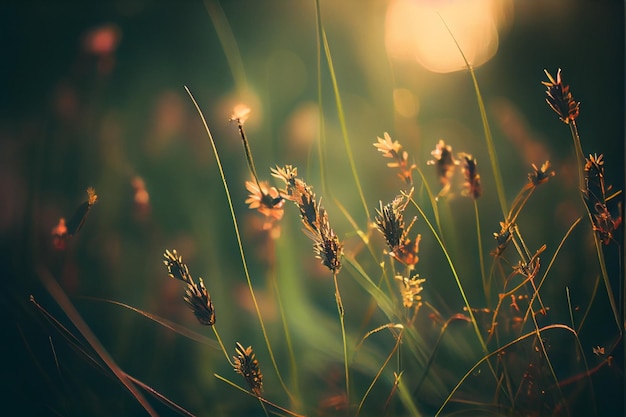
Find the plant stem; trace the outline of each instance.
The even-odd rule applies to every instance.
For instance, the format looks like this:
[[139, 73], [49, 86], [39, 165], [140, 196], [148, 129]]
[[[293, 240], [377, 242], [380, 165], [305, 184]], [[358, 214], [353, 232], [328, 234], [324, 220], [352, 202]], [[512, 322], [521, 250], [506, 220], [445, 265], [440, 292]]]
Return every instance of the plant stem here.
[[209, 138], [220, 174], [225, 191], [232, 219], [241, 259], [248, 286], [255, 309], [262, 331], [265, 342], [274, 368], [281, 384], [286, 393], [292, 398], [292, 396], [283, 379], [279, 370], [271, 345], [252, 285], [241, 238], [232, 200], [223, 169], [215, 143], [203, 113], [194, 97], [189, 89], [185, 85], [185, 89], [193, 102], [200, 116], [207, 134]]

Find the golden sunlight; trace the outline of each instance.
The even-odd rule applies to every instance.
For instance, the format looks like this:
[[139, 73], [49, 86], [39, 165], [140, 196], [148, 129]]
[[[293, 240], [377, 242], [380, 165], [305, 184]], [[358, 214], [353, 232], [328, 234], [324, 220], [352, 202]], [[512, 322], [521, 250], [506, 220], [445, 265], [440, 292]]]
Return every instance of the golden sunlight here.
[[468, 60], [475, 67], [483, 64], [496, 54], [498, 46], [498, 32], [510, 23], [512, 9], [511, 0], [476, 0], [472, 1], [462, 0], [436, 1], [430, 0], [391, 0], [387, 9], [385, 25], [386, 48], [390, 57], [403, 60], [415, 60], [430, 71], [441, 73], [457, 71], [465, 68], [465, 64], [453, 39], [444, 25], [449, 27]]

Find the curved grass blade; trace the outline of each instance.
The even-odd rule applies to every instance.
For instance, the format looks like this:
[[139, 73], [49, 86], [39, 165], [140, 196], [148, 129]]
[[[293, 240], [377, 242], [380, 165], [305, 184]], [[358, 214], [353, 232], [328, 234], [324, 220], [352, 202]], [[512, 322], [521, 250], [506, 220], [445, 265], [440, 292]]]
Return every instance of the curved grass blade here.
[[[433, 417], [438, 417], [454, 395], [469, 376], [473, 374], [476, 369], [484, 362], [503, 351], [504, 351], [517, 343], [530, 337], [537, 335], [537, 332], [534, 330], [521, 336], [490, 353], [481, 358], [475, 365], [471, 367], [455, 386]], [[548, 330], [555, 329], [564, 329], [574, 334], [576, 334], [575, 330], [566, 325], [560, 324], [551, 324], [538, 329], [539, 334]]]
[[291, 393], [284, 381], [278, 368], [277, 362], [273, 351], [255, 294], [253, 289], [240, 234], [237, 219], [235, 214], [231, 196], [227, 183], [219, 155], [213, 138], [203, 113], [194, 97], [188, 87], [184, 86], [199, 114], [211, 144], [212, 148], [220, 174], [221, 179], [224, 187], [238, 245], [240, 257], [251, 296], [269, 354], [278, 378], [283, 388], [289, 397], [293, 398]]
[[329, 71], [330, 76], [332, 83], [337, 109], [337, 113], [347, 154], [348, 159], [355, 184], [365, 212], [367, 221], [369, 221], [370, 217], [368, 206], [365, 199], [363, 191], [357, 171], [348, 135], [344, 112], [335, 72], [331, 53], [321, 16], [319, 11], [320, 7], [319, 0], [316, 0], [316, 6], [318, 11], [319, 21], [319, 31], [321, 36]]
[[147, 312], [124, 303], [118, 301], [82, 296], [78, 298], [94, 301], [107, 303], [119, 306], [128, 309], [141, 315], [170, 330], [187, 338], [209, 346], [215, 349], [219, 350], [218, 344], [213, 340], [201, 334], [191, 330], [181, 325], [156, 315]]
[[487, 148], [494, 177], [499, 201], [504, 218], [506, 218], [508, 212], [506, 199], [500, 167], [496, 153], [484, 104], [477, 79], [473, 68], [464, 53], [457, 40], [441, 15], [437, 13], [446, 29], [452, 38], [464, 61], [468, 70], [469, 70], [473, 83], [477, 99], [487, 146]]
[[226, 16], [218, 1], [205, 0], [204, 5], [215, 28], [219, 40], [225, 55], [236, 86], [240, 92], [244, 92], [248, 90], [248, 86], [243, 63], [236, 40]]
[[49, 271], [40, 267], [37, 272], [41, 281], [50, 294], [61, 308], [74, 325], [106, 365], [133, 396], [146, 412], [152, 416], [157, 416], [156, 412], [144, 397], [129, 380], [126, 375], [116, 363], [106, 350], [75, 308], [63, 290]]
[[398, 349], [402, 339], [402, 333], [404, 328], [401, 324], [389, 323], [367, 333], [365, 337], [360, 341], [359, 347], [365, 340], [368, 337], [372, 334], [377, 332], [385, 328], [399, 328], [401, 329], [399, 333], [396, 337], [396, 342], [394, 346], [381, 366], [363, 396], [359, 404], [356, 412], [355, 417], [358, 417], [362, 409], [364, 403], [369, 394], [380, 377], [382, 373], [393, 356]]
[[222, 376], [218, 374], [214, 373], [214, 376], [218, 379], [246, 394], [258, 399], [260, 401], [274, 408], [291, 416], [296, 417], [306, 417], [303, 415], [301, 415], [289, 410], [277, 405], [270, 401], [262, 397], [258, 397], [251, 392]]

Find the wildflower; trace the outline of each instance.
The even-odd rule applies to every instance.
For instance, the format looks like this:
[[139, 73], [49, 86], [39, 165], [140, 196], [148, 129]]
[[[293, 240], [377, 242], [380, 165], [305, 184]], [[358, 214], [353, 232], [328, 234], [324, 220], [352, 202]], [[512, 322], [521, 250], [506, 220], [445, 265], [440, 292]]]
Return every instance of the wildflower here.
[[259, 365], [251, 346], [244, 348], [238, 341], [235, 348], [236, 354], [233, 358], [234, 362], [234, 371], [239, 374], [242, 375], [250, 387], [251, 391], [257, 396], [261, 396], [263, 389], [263, 377], [259, 369]]
[[408, 159], [408, 153], [402, 150], [402, 145], [397, 141], [392, 141], [390, 136], [386, 131], [384, 134], [384, 138], [377, 137], [378, 142], [373, 144], [382, 154], [382, 157], [394, 159], [396, 161], [387, 163], [387, 166], [391, 168], [398, 168], [399, 170], [398, 176], [404, 180], [408, 184], [412, 184], [412, 170], [416, 169], [416, 164], [409, 164]]
[[543, 81], [542, 84], [547, 87], [546, 95], [547, 95], [546, 101], [554, 112], [559, 116], [560, 120], [567, 124], [574, 121], [579, 114], [579, 108], [580, 102], [575, 102], [568, 86], [564, 85], [561, 78], [561, 69], [558, 69], [556, 77], [556, 81], [546, 69], [544, 71], [550, 81], [547, 82]]
[[549, 171], [550, 167], [550, 162], [546, 161], [541, 167], [542, 168], [538, 168], [534, 163], [532, 164], [533, 172], [529, 173], [528, 176], [529, 181], [533, 186], [537, 186], [544, 183], [548, 181], [551, 176], [552, 178], [555, 174], [554, 171]]
[[[593, 214], [593, 230], [597, 232], [604, 245], [608, 245], [614, 237], [614, 233], [618, 229], [622, 222], [622, 217], [620, 214], [617, 218], [613, 218], [606, 205], [598, 202], [594, 207], [595, 212]], [[618, 204], [618, 209], [621, 213], [621, 204]]]
[[72, 236], [76, 234], [80, 231], [84, 224], [91, 208], [97, 201], [98, 197], [95, 192], [94, 188], [90, 187], [87, 190], [88, 197], [87, 201], [83, 202], [78, 208], [70, 219], [66, 224], [67, 230], [67, 235]]
[[67, 230], [65, 218], [61, 217], [58, 222], [56, 226], [52, 229], [51, 234], [53, 238], [53, 245], [55, 249], [60, 250], [64, 250], [67, 245]]
[[422, 292], [423, 288], [421, 285], [426, 279], [420, 279], [418, 275], [408, 278], [400, 275], [396, 275], [395, 279], [401, 282], [402, 285], [401, 292], [403, 300], [403, 304], [405, 308], [411, 308], [417, 302], [418, 307], [421, 303], [421, 297], [419, 294]]
[[[612, 186], [606, 186], [604, 178], [604, 164], [603, 155], [589, 155], [584, 167], [585, 179], [585, 188], [583, 191], [589, 210], [592, 214], [593, 228], [598, 234], [604, 244], [607, 245], [613, 240], [615, 231], [618, 229], [622, 222], [622, 216], [613, 217], [606, 203], [619, 193], [619, 192], [607, 197], [606, 193], [611, 190]], [[618, 212], [621, 213], [621, 204], [618, 203]]]
[[585, 161], [584, 171], [585, 179], [585, 188], [583, 192], [587, 200], [593, 198], [598, 201], [604, 203], [607, 189], [606, 188], [604, 178], [604, 162], [602, 154], [598, 155], [594, 154], [589, 156]]
[[462, 160], [465, 179], [463, 195], [467, 196], [471, 196], [472, 198], [476, 199], [482, 195], [482, 187], [480, 181], [480, 176], [477, 171], [476, 161], [471, 154], [462, 153], [458, 155]]
[[501, 255], [506, 248], [512, 237], [511, 233], [512, 225], [504, 222], [500, 222], [501, 230], [499, 233], [494, 232], [493, 235], [497, 243], [497, 247], [491, 253], [491, 255], [498, 257]]
[[164, 254], [164, 263], [168, 269], [168, 273], [171, 278], [177, 279], [185, 283], [187, 287], [184, 299], [193, 312], [200, 324], [211, 326], [216, 322], [215, 314], [215, 310], [210, 296], [201, 277], [197, 285], [189, 272], [187, 265], [182, 261], [182, 256], [179, 255], [175, 249], [171, 252], [167, 249]]
[[435, 149], [430, 153], [435, 159], [427, 161], [427, 165], [436, 165], [437, 175], [442, 186], [442, 189], [439, 193], [440, 197], [448, 193], [450, 186], [450, 181], [453, 175], [455, 167], [459, 163], [454, 158], [451, 146], [445, 144], [444, 140], [439, 140]]
[[245, 203], [248, 204], [250, 209], [256, 209], [267, 218], [263, 226], [264, 230], [272, 229], [276, 221], [280, 220], [284, 213], [284, 200], [275, 187], [269, 187], [268, 183], [264, 181], [257, 184], [247, 180], [246, 187], [250, 193], [250, 194]]
[[342, 245], [337, 236], [330, 226], [327, 213], [320, 205], [317, 224], [319, 229], [319, 235], [314, 237], [314, 249], [316, 256], [321, 260], [323, 265], [336, 274], [341, 267], [340, 257], [342, 252]]
[[248, 118], [251, 112], [250, 108], [244, 104], [238, 104], [233, 108], [233, 112], [229, 120], [229, 121], [239, 123], [237, 124], [243, 125]]
[[277, 167], [272, 170], [272, 175], [284, 181], [287, 189], [280, 191], [285, 198], [295, 203], [299, 208], [302, 222], [305, 228], [304, 230], [306, 235], [314, 241], [314, 251], [317, 257], [321, 260], [323, 265], [330, 269], [334, 274], [338, 273], [341, 267], [340, 259], [342, 254], [343, 246], [339, 239], [330, 226], [327, 213], [321, 205], [321, 198], [318, 202], [314, 193], [310, 187], [302, 180], [296, 177], [297, 173], [297, 168], [287, 165], [283, 168]]
[[532, 279], [536, 276], [539, 271], [540, 267], [540, 259], [539, 255], [547, 248], [545, 244], [540, 247], [532, 257], [527, 261], [520, 260], [517, 265], [513, 267], [515, 271], [527, 278]]
[[408, 235], [416, 219], [415, 216], [407, 228], [405, 225], [403, 214], [413, 191], [413, 188], [409, 194], [398, 195], [392, 202], [384, 205], [380, 201], [380, 209], [376, 209], [377, 215], [375, 218], [375, 222], [378, 229], [384, 236], [390, 250], [389, 254], [398, 261], [408, 266], [412, 267], [419, 262], [419, 258], [417, 255], [419, 248], [419, 243], [421, 239], [421, 235], [417, 235], [415, 240], [408, 239]]

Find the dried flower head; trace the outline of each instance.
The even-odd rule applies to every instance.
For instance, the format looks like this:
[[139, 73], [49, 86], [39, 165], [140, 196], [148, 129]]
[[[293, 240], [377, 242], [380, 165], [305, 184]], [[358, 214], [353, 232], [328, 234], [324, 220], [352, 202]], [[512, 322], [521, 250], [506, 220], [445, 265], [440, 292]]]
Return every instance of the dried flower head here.
[[61, 217], [58, 222], [56, 226], [51, 231], [53, 247], [58, 250], [64, 250], [67, 246], [67, 230], [65, 218]]
[[250, 181], [246, 181], [246, 187], [250, 193], [250, 194], [245, 203], [248, 204], [250, 209], [256, 209], [267, 218], [263, 226], [263, 230], [269, 230], [275, 227], [276, 222], [280, 220], [284, 213], [284, 200], [277, 189], [274, 187], [270, 187], [268, 183], [264, 181], [257, 183]]
[[423, 288], [421, 285], [426, 279], [420, 279], [418, 275], [408, 278], [400, 275], [396, 275], [395, 279], [401, 282], [401, 291], [403, 302], [404, 307], [410, 308], [417, 304], [418, 307], [421, 303], [421, 297], [419, 294], [422, 292]]
[[78, 233], [82, 228], [93, 205], [97, 202], [98, 198], [94, 188], [90, 187], [87, 190], [88, 199], [82, 203], [74, 213], [72, 217], [66, 222], [67, 232], [67, 236], [72, 236]]
[[597, 347], [593, 347], [592, 350], [593, 354], [598, 355], [596, 356], [601, 356], [605, 355], [605, 348], [598, 345]]
[[540, 262], [540, 255], [547, 247], [544, 243], [528, 261], [520, 260], [516, 266], [513, 266], [513, 269], [518, 273], [525, 277], [533, 280], [539, 271], [541, 263]]
[[560, 120], [567, 124], [575, 120], [579, 114], [579, 110], [580, 102], [575, 102], [568, 86], [563, 84], [561, 76], [561, 68], [557, 72], [556, 81], [547, 70], [543, 70], [547, 76], [549, 81], [543, 81], [542, 84], [547, 87], [546, 95], [547, 95], [546, 101], [555, 113], [559, 116]]
[[451, 146], [445, 144], [444, 140], [439, 140], [435, 149], [430, 153], [435, 159], [427, 161], [427, 164], [436, 166], [437, 175], [442, 186], [442, 190], [439, 192], [439, 196], [443, 196], [449, 191], [451, 183], [450, 182], [453, 175], [455, 167], [459, 163], [454, 158]]
[[587, 204], [588, 208], [592, 215], [593, 227], [603, 243], [607, 245], [614, 239], [615, 233], [622, 223], [621, 207], [621, 203], [617, 204], [617, 214], [614, 216], [609, 209], [608, 203], [614, 197], [620, 193], [619, 191], [609, 196], [606, 195], [613, 187], [606, 185], [604, 175], [604, 164], [603, 155], [589, 155], [584, 166], [585, 188], [583, 191]]
[[533, 186], [537, 186], [544, 183], [548, 181], [551, 176], [552, 178], [555, 174], [554, 171], [550, 171], [550, 162], [546, 161], [541, 167], [542, 168], [538, 168], [534, 163], [532, 164], [533, 172], [529, 173], [528, 176], [529, 181]]
[[319, 234], [314, 237], [314, 249], [316, 256], [323, 262], [321, 263], [334, 273], [338, 273], [341, 267], [340, 257], [342, 253], [343, 247], [337, 236], [330, 226], [327, 213], [322, 206], [320, 206], [318, 216], [317, 225], [318, 223]]
[[[606, 205], [598, 202], [594, 205], [593, 222], [593, 230], [597, 232], [603, 244], [607, 245], [614, 240], [615, 233], [622, 223], [622, 217], [620, 213], [616, 218], [610, 213]], [[618, 203], [618, 211], [621, 213], [621, 203]]]
[[249, 117], [251, 110], [247, 105], [241, 103], [234, 106], [232, 115], [228, 121], [235, 122], [238, 124], [243, 125]]
[[497, 243], [497, 247], [491, 252], [491, 255], [498, 257], [501, 255], [508, 245], [511, 240], [512, 236], [511, 232], [513, 225], [505, 222], [500, 222], [501, 230], [500, 232], [494, 232], [493, 235]]
[[386, 165], [391, 168], [397, 168], [399, 171], [398, 176], [404, 180], [408, 184], [412, 184], [412, 171], [417, 168], [415, 164], [410, 164], [408, 160], [408, 153], [402, 150], [402, 145], [397, 141], [393, 141], [388, 133], [384, 132], [384, 138], [377, 137], [378, 142], [373, 144], [382, 154], [382, 157], [394, 159], [394, 162], [390, 162]]
[[340, 259], [343, 251], [343, 246], [335, 233], [330, 226], [327, 213], [321, 205], [321, 198], [318, 202], [314, 193], [310, 187], [302, 180], [296, 177], [297, 173], [297, 168], [287, 165], [283, 168], [277, 167], [272, 170], [272, 175], [284, 181], [286, 186], [286, 190], [281, 190], [281, 194], [287, 199], [293, 202], [298, 206], [306, 235], [313, 240], [316, 256], [321, 260], [323, 265], [330, 269], [334, 274], [338, 273], [341, 267]]
[[480, 180], [480, 176], [477, 170], [476, 159], [472, 155], [464, 153], [458, 154], [462, 162], [463, 171], [465, 179], [463, 195], [472, 197], [472, 198], [476, 199], [482, 195], [482, 188]]
[[272, 176], [279, 179], [283, 180], [288, 186], [295, 187], [295, 181], [297, 177], [297, 168], [290, 165], [286, 165], [285, 167], [281, 167], [277, 166], [271, 169]]
[[203, 282], [202, 278], [199, 278], [199, 284], [195, 283], [189, 271], [187, 265], [182, 261], [182, 256], [179, 255], [175, 249], [171, 251], [166, 250], [164, 254], [164, 263], [168, 269], [168, 273], [171, 278], [177, 279], [185, 283], [187, 287], [184, 299], [192, 310], [196, 318], [201, 324], [210, 326], [215, 324], [215, 310], [210, 296]]
[[199, 278], [198, 284], [188, 285], [184, 299], [192, 310], [196, 318], [200, 324], [210, 326], [214, 325], [216, 320], [215, 315], [215, 310], [210, 296], [203, 282], [202, 278]]
[[390, 250], [389, 254], [398, 261], [410, 267], [414, 267], [419, 261], [417, 254], [419, 250], [419, 243], [422, 236], [418, 234], [414, 240], [409, 239], [408, 235], [417, 217], [414, 217], [407, 228], [405, 225], [403, 214], [412, 194], [413, 188], [410, 193], [397, 196], [394, 200], [384, 206], [380, 203], [380, 209], [376, 210], [375, 224], [384, 237]]
[[237, 341], [235, 348], [236, 354], [233, 358], [234, 362], [234, 371], [239, 374], [242, 375], [248, 384], [252, 392], [257, 396], [261, 396], [263, 389], [263, 376], [260, 371], [258, 362], [250, 345], [246, 349]]
[[589, 156], [586, 160], [584, 168], [585, 186], [583, 193], [587, 199], [593, 202], [600, 202], [604, 205], [606, 198], [606, 193], [611, 187], [606, 188], [604, 176], [604, 162], [602, 154], [598, 155], [594, 154]]

